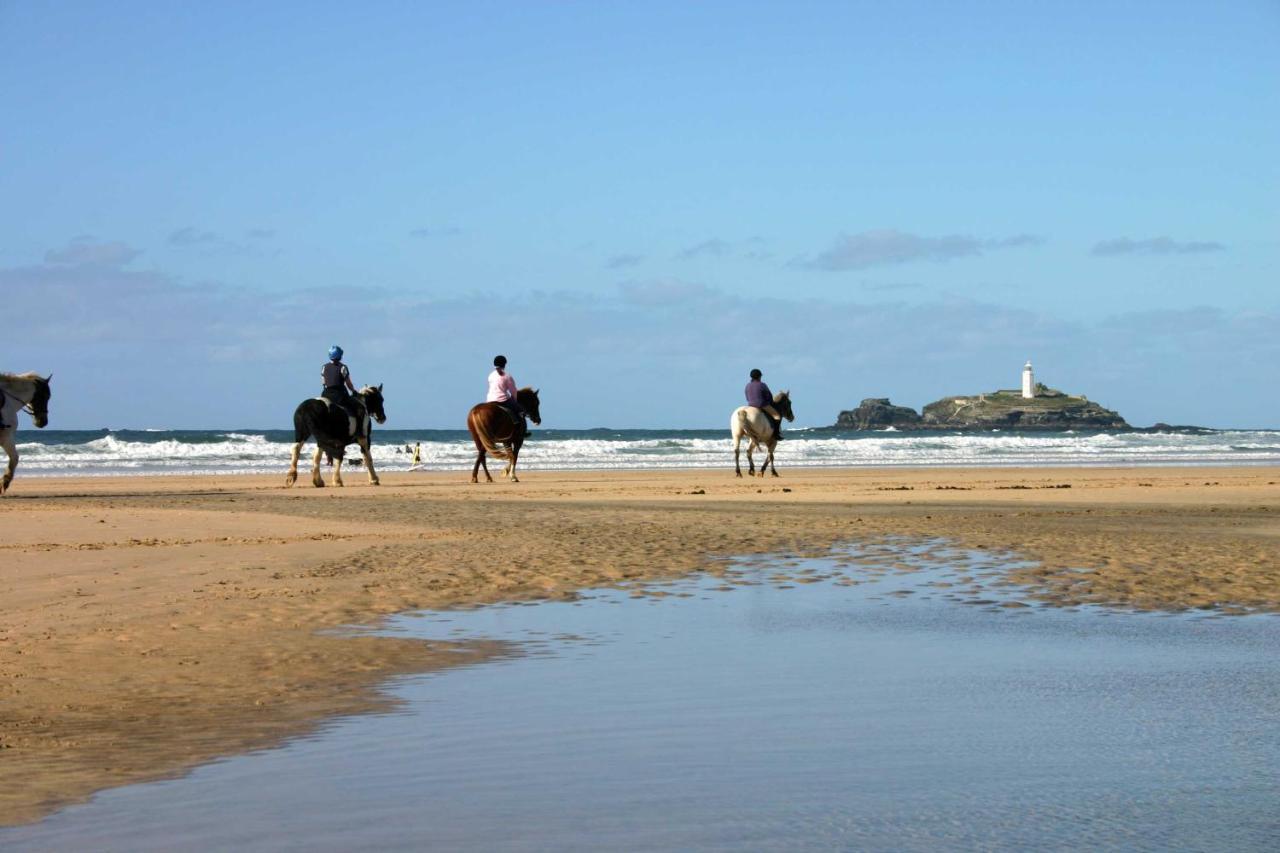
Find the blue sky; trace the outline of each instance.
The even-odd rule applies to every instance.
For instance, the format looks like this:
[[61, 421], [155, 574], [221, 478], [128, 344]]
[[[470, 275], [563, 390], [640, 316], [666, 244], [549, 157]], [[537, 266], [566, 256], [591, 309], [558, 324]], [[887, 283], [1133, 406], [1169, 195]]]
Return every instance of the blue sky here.
[[505, 351], [518, 380], [543, 388], [547, 426], [718, 426], [738, 402], [749, 367], [795, 394], [799, 423], [819, 426], [868, 395], [919, 406], [940, 396], [1012, 386], [1030, 356], [1044, 381], [1116, 407], [1132, 421], [1280, 427], [1280, 287], [1280, 3], [678, 4], [564, 3], [182, 4], [0, 3], [0, 285], [6, 305], [3, 369], [55, 371], [54, 425], [62, 427], [287, 427], [295, 403], [312, 392], [329, 343], [345, 346], [355, 380], [385, 382], [393, 427], [458, 427], [481, 394], [491, 355]]

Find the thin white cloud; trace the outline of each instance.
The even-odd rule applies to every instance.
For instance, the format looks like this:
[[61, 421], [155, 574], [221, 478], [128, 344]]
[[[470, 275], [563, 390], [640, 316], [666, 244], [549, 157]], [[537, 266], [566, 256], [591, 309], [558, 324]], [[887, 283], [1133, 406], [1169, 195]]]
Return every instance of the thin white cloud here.
[[1032, 246], [1043, 242], [1042, 238], [1027, 234], [995, 239], [982, 239], [967, 235], [922, 236], [893, 229], [882, 229], [842, 235], [826, 250], [811, 259], [802, 259], [795, 264], [807, 268], [828, 271], [847, 271], [924, 261], [941, 262], [982, 255], [984, 251]]
[[126, 265], [142, 254], [141, 250], [135, 249], [120, 241], [98, 242], [90, 235], [81, 235], [72, 239], [64, 248], [47, 250], [44, 260], [48, 264], [118, 268]]
[[1223, 244], [1213, 241], [1176, 241], [1166, 236], [1142, 239], [1118, 238], [1100, 241], [1093, 248], [1091, 254], [1101, 257], [1110, 257], [1130, 255], [1157, 255], [1206, 253], [1223, 251], [1227, 248]]
[[192, 226], [188, 226], [176, 230], [170, 233], [167, 239], [168, 245], [181, 247], [215, 243], [220, 242], [219, 236], [214, 232], [199, 229]]
[[409, 236], [419, 239], [426, 239], [440, 237], [453, 237], [462, 234], [462, 229], [455, 225], [447, 224], [441, 225], [415, 228], [409, 232]]
[[638, 266], [644, 260], [643, 256], [635, 254], [619, 254], [610, 257], [605, 264], [608, 269], [620, 269]]
[[676, 256], [679, 260], [692, 260], [702, 256], [722, 257], [732, 249], [732, 244], [727, 241], [717, 238], [712, 238], [685, 248], [679, 251]]

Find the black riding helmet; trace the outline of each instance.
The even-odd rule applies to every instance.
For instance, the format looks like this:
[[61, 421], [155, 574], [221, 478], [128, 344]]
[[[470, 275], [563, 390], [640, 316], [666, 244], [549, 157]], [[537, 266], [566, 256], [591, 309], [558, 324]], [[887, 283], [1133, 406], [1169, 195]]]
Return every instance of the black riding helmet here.
[[758, 369], [752, 369], [750, 372], [750, 378], [753, 380], [759, 380], [762, 376], [762, 372]]
[[503, 355], [496, 355], [493, 361], [493, 365], [500, 368], [505, 367], [507, 363], [507, 358]]

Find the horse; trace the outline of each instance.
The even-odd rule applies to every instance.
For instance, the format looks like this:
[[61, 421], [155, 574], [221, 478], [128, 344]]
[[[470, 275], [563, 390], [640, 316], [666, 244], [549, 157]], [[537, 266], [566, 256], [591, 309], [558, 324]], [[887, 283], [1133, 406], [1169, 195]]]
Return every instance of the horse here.
[[375, 470], [370, 450], [371, 418], [381, 424], [386, 421], [381, 383], [378, 387], [366, 386], [352, 397], [357, 416], [353, 419], [342, 407], [323, 398], [311, 398], [300, 403], [294, 413], [295, 441], [292, 449], [290, 466], [286, 479], [286, 487], [293, 485], [297, 478], [297, 467], [302, 446], [308, 438], [314, 436], [317, 444], [312, 463], [312, 482], [315, 487], [324, 487], [325, 483], [320, 473], [321, 455], [328, 454], [334, 461], [332, 484], [340, 488], [344, 485], [341, 472], [346, 447], [354, 442], [359, 445], [371, 485], [381, 485]]
[[13, 479], [19, 459], [15, 441], [18, 412], [25, 411], [31, 415], [36, 428], [44, 428], [48, 422], [48, 403], [51, 396], [50, 385], [51, 375], [43, 378], [35, 373], [14, 374], [0, 373], [0, 423], [5, 425], [0, 431], [0, 444], [6, 452], [8, 460], [6, 471], [0, 483], [0, 496], [7, 491]]
[[[515, 421], [507, 410], [497, 403], [490, 402], [476, 405], [470, 410], [467, 420], [467, 427], [475, 444], [478, 454], [473, 468], [471, 483], [478, 483], [478, 473], [482, 464], [488, 483], [494, 482], [487, 467], [486, 454], [508, 461], [502, 474], [514, 483], [519, 482], [515, 472], [519, 452], [524, 440], [522, 425]], [[517, 392], [517, 402], [535, 424], [540, 426], [539, 391], [526, 387]]]
[[[774, 429], [768, 418], [761, 409], [750, 406], [741, 406], [731, 415], [730, 426], [731, 434], [734, 441], [735, 471], [738, 478], [742, 477], [740, 466], [740, 445], [745, 435], [750, 441], [747, 451], [750, 477], [756, 475], [752, 452], [763, 445], [767, 450], [767, 457], [760, 469], [758, 476], [763, 478], [772, 465], [772, 475], [778, 477], [774, 456], [777, 439]], [[773, 396], [773, 405], [776, 411], [788, 421], [794, 421], [789, 391], [783, 391]]]

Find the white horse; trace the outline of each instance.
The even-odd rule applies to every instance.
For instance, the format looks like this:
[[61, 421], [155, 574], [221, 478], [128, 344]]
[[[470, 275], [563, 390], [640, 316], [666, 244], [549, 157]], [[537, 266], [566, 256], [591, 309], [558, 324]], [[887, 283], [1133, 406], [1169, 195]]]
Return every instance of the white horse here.
[[48, 424], [48, 403], [51, 395], [49, 383], [51, 376], [43, 378], [35, 373], [16, 374], [0, 373], [0, 422], [4, 425], [0, 430], [0, 444], [6, 452], [8, 459], [7, 469], [0, 483], [0, 496], [7, 491], [12, 481], [19, 459], [15, 439], [18, 414], [23, 411], [31, 414], [35, 427], [42, 428]]
[[[747, 450], [749, 468], [748, 475], [756, 475], [752, 451], [760, 447], [767, 449], [767, 456], [757, 475], [764, 478], [766, 470], [772, 468], [772, 476], [778, 476], [774, 462], [774, 453], [777, 442], [777, 436], [769, 419], [761, 409], [750, 406], [741, 406], [731, 415], [730, 428], [734, 442], [735, 470], [737, 477], [741, 477], [740, 460], [740, 446], [744, 436], [750, 440]], [[782, 391], [773, 396], [773, 406], [778, 413], [789, 421], [795, 420], [788, 391]]]

